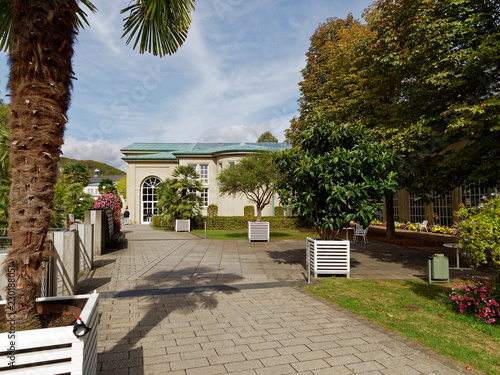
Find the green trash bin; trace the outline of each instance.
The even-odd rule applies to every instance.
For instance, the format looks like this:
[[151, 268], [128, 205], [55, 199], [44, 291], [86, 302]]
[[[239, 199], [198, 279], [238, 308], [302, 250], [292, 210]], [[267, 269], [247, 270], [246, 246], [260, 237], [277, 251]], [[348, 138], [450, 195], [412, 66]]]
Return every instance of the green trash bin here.
[[429, 283], [436, 282], [449, 282], [449, 259], [447, 255], [441, 254], [433, 254], [428, 257], [428, 263]]

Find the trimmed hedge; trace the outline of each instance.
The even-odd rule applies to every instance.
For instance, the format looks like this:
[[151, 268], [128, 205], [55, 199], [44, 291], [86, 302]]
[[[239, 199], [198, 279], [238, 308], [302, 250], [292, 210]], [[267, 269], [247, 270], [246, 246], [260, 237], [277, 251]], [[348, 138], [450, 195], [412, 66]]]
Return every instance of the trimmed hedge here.
[[[200, 222], [196, 223], [191, 222], [191, 227], [194, 229], [204, 229], [204, 222], [206, 221], [208, 230], [221, 230], [244, 229], [248, 229], [248, 219], [241, 216], [236, 216], [232, 217], [228, 216], [217, 216], [215, 217], [204, 217]], [[262, 217], [262, 221], [266, 221], [270, 223], [271, 230], [290, 229], [311, 229], [310, 225], [306, 222], [297, 217], [286, 217], [269, 216], [267, 217]], [[152, 222], [153, 226], [161, 228], [172, 228], [172, 226], [163, 226], [161, 222], [161, 216], [153, 216], [153, 220]]]
[[[203, 229], [204, 225], [203, 222], [206, 221], [207, 225], [207, 229], [214, 230], [248, 229], [248, 219], [240, 216], [234, 217], [226, 217], [220, 216], [218, 217], [209, 218], [205, 217], [203, 221], [198, 225], [198, 229]], [[270, 223], [271, 230], [282, 229], [293, 229], [310, 228], [310, 225], [297, 217], [281, 217], [271, 216], [269, 217], [262, 217], [261, 221]]]

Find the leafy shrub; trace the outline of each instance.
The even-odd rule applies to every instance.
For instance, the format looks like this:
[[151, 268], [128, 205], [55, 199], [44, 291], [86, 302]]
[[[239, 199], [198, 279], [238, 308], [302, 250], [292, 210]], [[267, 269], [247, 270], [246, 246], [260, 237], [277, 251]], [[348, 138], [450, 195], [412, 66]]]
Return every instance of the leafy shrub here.
[[494, 283], [489, 282], [484, 279], [474, 277], [471, 283], [456, 281], [453, 287], [450, 295], [451, 299], [457, 303], [460, 313], [464, 313], [466, 311], [470, 311], [474, 312], [475, 316], [488, 324], [498, 323], [500, 315], [500, 309], [499, 305], [500, 297], [498, 289], [494, 288]]
[[210, 217], [214, 217], [218, 216], [218, 206], [214, 204], [210, 204], [207, 208], [207, 216]]
[[281, 217], [285, 216], [284, 215], [284, 208], [281, 206], [276, 206], [274, 209], [274, 216]]
[[467, 208], [462, 205], [457, 213], [460, 219], [458, 226], [459, 234], [459, 248], [462, 253], [466, 254], [472, 265], [476, 267], [482, 264], [490, 264], [496, 269], [497, 275], [497, 280], [500, 276], [500, 196], [494, 196], [491, 200], [486, 200], [475, 208]]

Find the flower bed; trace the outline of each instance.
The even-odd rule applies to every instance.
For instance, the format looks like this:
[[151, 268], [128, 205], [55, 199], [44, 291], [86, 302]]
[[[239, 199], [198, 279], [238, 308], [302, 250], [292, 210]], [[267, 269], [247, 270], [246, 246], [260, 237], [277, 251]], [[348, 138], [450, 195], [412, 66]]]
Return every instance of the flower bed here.
[[[427, 227], [428, 231], [432, 233], [444, 234], [457, 235], [458, 233], [456, 228], [444, 226], [434, 225]], [[395, 226], [398, 229], [413, 231], [418, 231], [421, 225], [408, 222], [406, 223], [399, 223]], [[370, 224], [375, 225], [386, 226], [386, 223], [378, 221], [374, 221]]]

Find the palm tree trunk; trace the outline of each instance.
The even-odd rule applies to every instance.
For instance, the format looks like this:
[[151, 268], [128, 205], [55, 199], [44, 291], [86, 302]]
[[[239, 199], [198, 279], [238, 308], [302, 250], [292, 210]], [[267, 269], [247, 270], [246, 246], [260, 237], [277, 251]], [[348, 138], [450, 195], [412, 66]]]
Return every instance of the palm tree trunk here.
[[57, 164], [63, 139], [64, 128], [67, 121], [66, 114], [70, 102], [73, 44], [76, 33], [75, 28], [75, 12], [77, 5], [75, 0], [12, 0], [12, 51], [10, 55], [10, 78], [8, 86], [11, 92], [11, 113], [9, 125], [11, 129], [11, 160], [12, 183], [10, 193], [10, 213], [9, 232], [12, 239], [12, 247], [6, 260], [6, 266], [14, 266], [16, 281], [15, 286], [16, 328], [33, 325], [36, 318], [35, 302], [42, 271], [42, 261], [48, 254], [45, 240], [49, 227], [52, 211], [52, 203], [57, 174]]

